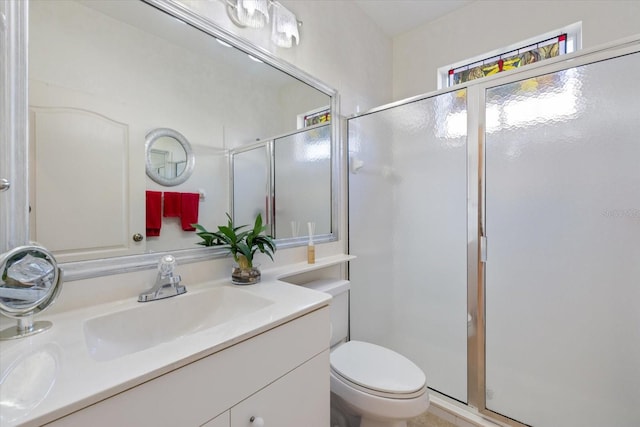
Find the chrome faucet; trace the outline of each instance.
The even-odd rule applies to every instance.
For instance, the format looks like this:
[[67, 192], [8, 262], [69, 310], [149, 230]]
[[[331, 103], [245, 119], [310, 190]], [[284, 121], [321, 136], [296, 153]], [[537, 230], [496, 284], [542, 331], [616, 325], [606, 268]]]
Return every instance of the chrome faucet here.
[[158, 300], [179, 295], [186, 292], [186, 287], [180, 284], [181, 279], [180, 275], [174, 274], [174, 269], [177, 264], [175, 258], [171, 255], [165, 255], [160, 260], [158, 264], [158, 272], [155, 284], [152, 288], [140, 294], [138, 298], [138, 302], [145, 302]]

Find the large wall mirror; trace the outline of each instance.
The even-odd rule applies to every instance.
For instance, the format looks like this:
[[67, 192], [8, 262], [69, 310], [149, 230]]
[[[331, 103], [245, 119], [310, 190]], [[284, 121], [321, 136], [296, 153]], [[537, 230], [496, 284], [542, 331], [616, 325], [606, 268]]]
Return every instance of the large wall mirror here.
[[[303, 127], [317, 128], [310, 113], [329, 110], [329, 117], [338, 117], [336, 92], [302, 71], [218, 27], [212, 22], [175, 0], [114, 1], [110, 0], [30, 0], [28, 6], [28, 64], [29, 218], [28, 237], [54, 252], [69, 280], [153, 267], [159, 253], [170, 251], [180, 260], [189, 262], [216, 256], [216, 248], [199, 248], [196, 234], [185, 229], [179, 217], [162, 215], [168, 193], [198, 194], [197, 221], [210, 229], [226, 222], [226, 212], [248, 218], [253, 212], [243, 212], [233, 198], [230, 154], [261, 140], [298, 133]], [[337, 187], [336, 152], [337, 122], [326, 126], [329, 173], [314, 177], [311, 184], [289, 196], [282, 186], [274, 206], [285, 206], [287, 198], [307, 204], [312, 200], [326, 225], [319, 233], [327, 241], [337, 239], [336, 208], [330, 196]], [[168, 152], [156, 130], [171, 129], [189, 146], [184, 159], [159, 159]], [[266, 193], [263, 169], [247, 167], [243, 172], [244, 183]], [[275, 234], [282, 248], [300, 243], [289, 233]], [[292, 152], [282, 159], [283, 170], [295, 170], [296, 154]], [[159, 234], [149, 233], [151, 213], [160, 224]], [[154, 153], [144, 149], [149, 135], [155, 136]], [[168, 169], [158, 168], [148, 176], [157, 163], [166, 163]]]

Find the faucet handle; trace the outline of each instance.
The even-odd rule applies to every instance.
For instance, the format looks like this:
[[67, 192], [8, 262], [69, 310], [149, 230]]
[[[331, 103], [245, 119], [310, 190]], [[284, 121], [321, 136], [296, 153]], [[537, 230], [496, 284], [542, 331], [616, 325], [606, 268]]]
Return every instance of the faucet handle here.
[[161, 276], [164, 277], [173, 275], [174, 270], [177, 264], [174, 256], [170, 255], [164, 255], [160, 260], [158, 264], [158, 271]]
[[139, 302], [153, 301], [170, 297], [182, 294], [186, 292], [186, 287], [180, 284], [181, 279], [180, 275], [174, 274], [174, 270], [177, 264], [175, 258], [171, 255], [164, 255], [160, 260], [158, 264], [158, 271], [155, 284], [152, 288], [140, 294], [138, 298]]

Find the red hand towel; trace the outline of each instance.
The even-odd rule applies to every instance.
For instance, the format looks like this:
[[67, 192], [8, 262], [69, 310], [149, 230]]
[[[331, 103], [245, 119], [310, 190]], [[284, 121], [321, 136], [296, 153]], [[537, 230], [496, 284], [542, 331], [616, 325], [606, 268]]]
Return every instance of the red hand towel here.
[[175, 192], [164, 192], [164, 217], [180, 217], [181, 213], [181, 193]]
[[162, 193], [155, 191], [146, 191], [146, 233], [147, 237], [152, 236], [159, 236], [162, 223], [161, 209]]
[[182, 229], [185, 231], [195, 231], [195, 228], [190, 225], [198, 222], [199, 199], [200, 195], [197, 193], [181, 193], [181, 219]]

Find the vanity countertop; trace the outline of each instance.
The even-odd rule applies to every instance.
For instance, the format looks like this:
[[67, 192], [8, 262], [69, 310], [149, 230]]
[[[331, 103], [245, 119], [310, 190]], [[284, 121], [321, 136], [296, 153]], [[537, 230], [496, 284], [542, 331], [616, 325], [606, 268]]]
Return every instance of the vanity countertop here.
[[[188, 285], [186, 294], [193, 298], [217, 288], [229, 288], [248, 293], [262, 300], [268, 300], [268, 305], [229, 321], [195, 331], [139, 351], [99, 361], [90, 352], [86, 338], [87, 320], [151, 304], [162, 305], [182, 296], [141, 304], [135, 298], [98, 305], [47, 316], [46, 312], [35, 319], [52, 321], [53, 327], [44, 333], [16, 340], [0, 342], [0, 426], [5, 427], [17, 425], [35, 426], [44, 424], [231, 346], [329, 304], [331, 296], [278, 280], [296, 274], [346, 262], [351, 258], [345, 254], [317, 260], [316, 264], [299, 263], [263, 271], [262, 283], [249, 286], [234, 286], [227, 280]], [[171, 321], [172, 311], [167, 309], [166, 318]]]

